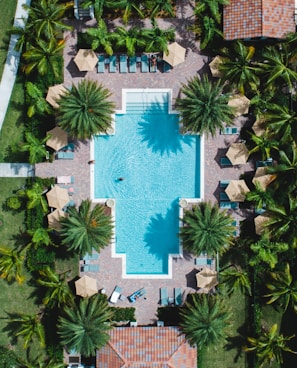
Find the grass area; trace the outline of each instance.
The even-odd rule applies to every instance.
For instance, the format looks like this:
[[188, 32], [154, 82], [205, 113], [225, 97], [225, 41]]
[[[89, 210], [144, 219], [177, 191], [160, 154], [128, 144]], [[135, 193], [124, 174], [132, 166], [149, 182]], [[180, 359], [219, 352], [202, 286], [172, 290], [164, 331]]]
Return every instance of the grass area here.
[[18, 147], [21, 141], [23, 141], [23, 135], [25, 127], [24, 124], [24, 88], [22, 82], [21, 77], [17, 77], [17, 80], [14, 87], [9, 105], [3, 125], [0, 134], [0, 162], [27, 162], [23, 160], [23, 154], [19, 153], [12, 153], [12, 147], [14, 146]]
[[204, 350], [201, 361], [201, 367], [206, 368], [247, 368], [246, 358], [246, 354], [241, 350], [246, 340], [246, 325], [245, 325], [247, 314], [245, 297], [238, 291], [233, 294], [230, 298], [226, 298], [226, 305], [232, 310], [232, 316], [231, 325], [227, 331], [228, 335], [227, 343], [223, 343], [215, 347], [210, 347]]
[[9, 41], [9, 37], [6, 32], [10, 29], [12, 28], [15, 12], [16, 8], [17, 0], [0, 0], [0, 10], [1, 8], [0, 17], [0, 25], [1, 23], [0, 32], [0, 76], [2, 76], [4, 65], [6, 58], [7, 50]]

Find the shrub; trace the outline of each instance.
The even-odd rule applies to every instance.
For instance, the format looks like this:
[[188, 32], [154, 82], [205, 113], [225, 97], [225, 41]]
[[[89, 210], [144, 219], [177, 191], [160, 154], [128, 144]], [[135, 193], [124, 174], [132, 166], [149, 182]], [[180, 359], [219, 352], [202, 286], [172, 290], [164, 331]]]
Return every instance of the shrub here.
[[9, 349], [4, 347], [5, 346], [0, 346], [0, 364], [1, 368], [14, 368], [18, 366], [17, 362], [17, 358], [15, 354], [12, 350]]
[[35, 271], [42, 270], [44, 267], [49, 266], [53, 268], [54, 266], [55, 256], [55, 252], [47, 247], [39, 247], [36, 249], [32, 248], [28, 251], [26, 259], [26, 264], [29, 270], [31, 271]]
[[22, 203], [19, 197], [15, 196], [11, 196], [13, 197], [9, 197], [6, 201], [6, 203], [7, 207], [13, 210], [19, 210], [22, 205]]
[[157, 313], [158, 319], [165, 322], [163, 323], [166, 325], [173, 326], [177, 326], [179, 325], [181, 320], [180, 313], [179, 314], [180, 307], [175, 307], [169, 306], [171, 307], [162, 307], [158, 308]]
[[135, 318], [135, 308], [130, 307], [125, 308], [111, 307], [111, 309], [113, 313], [113, 321], [118, 322], [133, 321], [137, 320]]

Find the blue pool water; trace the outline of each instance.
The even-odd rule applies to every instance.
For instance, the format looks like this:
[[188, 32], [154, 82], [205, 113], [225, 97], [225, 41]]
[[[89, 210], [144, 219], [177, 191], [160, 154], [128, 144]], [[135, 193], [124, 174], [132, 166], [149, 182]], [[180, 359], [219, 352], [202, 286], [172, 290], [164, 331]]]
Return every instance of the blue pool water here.
[[[126, 254], [126, 274], [137, 275], [162, 275], [168, 273], [168, 253], [179, 254], [179, 213], [178, 202], [179, 198], [198, 198], [200, 194], [200, 136], [183, 136], [179, 134], [178, 115], [174, 114], [168, 114], [168, 102], [169, 94], [159, 94], [147, 92], [139, 99], [139, 94], [127, 93], [126, 114], [116, 114], [115, 125], [116, 133], [112, 136], [97, 136], [94, 141], [95, 174], [94, 193], [96, 198], [116, 198], [116, 254]], [[121, 176], [124, 181], [118, 181]]]

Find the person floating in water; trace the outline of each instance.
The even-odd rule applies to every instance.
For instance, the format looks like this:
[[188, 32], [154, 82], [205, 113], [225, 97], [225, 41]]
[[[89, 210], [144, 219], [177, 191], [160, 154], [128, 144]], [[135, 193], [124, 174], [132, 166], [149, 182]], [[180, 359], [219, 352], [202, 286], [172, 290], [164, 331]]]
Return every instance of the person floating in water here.
[[122, 177], [118, 178], [118, 181], [123, 181], [124, 179], [125, 178]]

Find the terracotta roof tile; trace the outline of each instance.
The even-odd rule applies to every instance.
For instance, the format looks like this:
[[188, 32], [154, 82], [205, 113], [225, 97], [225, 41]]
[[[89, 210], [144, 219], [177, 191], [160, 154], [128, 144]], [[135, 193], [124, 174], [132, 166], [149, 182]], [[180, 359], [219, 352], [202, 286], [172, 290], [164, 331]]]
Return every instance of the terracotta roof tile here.
[[112, 330], [110, 333], [111, 338], [108, 344], [97, 352], [97, 367], [100, 368], [197, 368], [197, 351], [188, 344], [184, 336], [177, 327], [119, 327]]
[[230, 4], [224, 7], [223, 18], [223, 26], [224, 36], [226, 40], [264, 37], [271, 38], [284, 38], [287, 33], [291, 32], [295, 32], [295, 23], [294, 19], [295, 5], [295, 0], [230, 0]]

